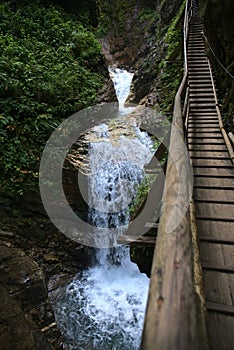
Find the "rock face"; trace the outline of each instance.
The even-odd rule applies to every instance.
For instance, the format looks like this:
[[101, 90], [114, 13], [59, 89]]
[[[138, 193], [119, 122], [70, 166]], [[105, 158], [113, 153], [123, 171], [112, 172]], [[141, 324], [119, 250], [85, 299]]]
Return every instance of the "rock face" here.
[[63, 349], [63, 339], [56, 325], [52, 308], [48, 296], [50, 291], [67, 282], [78, 272], [92, 264], [92, 250], [73, 242], [57, 231], [45, 216], [36, 198], [27, 198], [28, 201], [13, 205], [11, 199], [0, 197], [1, 201], [4, 201], [4, 205], [0, 205], [1, 224], [0, 235], [0, 298], [1, 302], [0, 313], [0, 347], [5, 350], [42, 350]]
[[[99, 26], [107, 28], [106, 32], [100, 40], [105, 58], [108, 65], [116, 65], [134, 71], [133, 85], [129, 102], [136, 103], [148, 103], [152, 106], [160, 104], [164, 97], [173, 89], [169, 89], [165, 93], [162, 88], [163, 82], [160, 78], [163, 72], [162, 64], [168, 52], [168, 44], [164, 39], [168, 29], [176, 16], [183, 2], [182, 0], [177, 1], [159, 0], [154, 2], [141, 0], [135, 1], [126, 1], [115, 0], [111, 2], [103, 1], [98, 2], [100, 17], [100, 21]], [[180, 54], [180, 49], [176, 57]], [[172, 77], [177, 75], [172, 73]]]
[[[212, 48], [220, 62], [228, 69], [230, 73], [234, 76], [234, 45], [233, 47], [234, 38], [233, 5], [231, 1], [227, 0], [216, 1], [210, 0], [200, 0], [200, 9], [202, 19], [204, 23], [205, 31]], [[226, 114], [226, 127], [230, 130], [234, 131], [234, 81], [220, 66], [208, 47], [208, 53], [215, 69], [215, 73], [217, 78], [219, 90], [219, 96], [222, 100], [223, 108], [223, 113]]]
[[0, 315], [1, 328], [0, 329], [0, 342], [2, 349], [7, 350], [17, 349], [21, 350], [32, 349], [41, 349], [50, 350], [54, 349], [42, 330], [46, 326], [53, 324], [53, 327], [57, 327], [54, 321], [53, 313], [48, 309], [47, 298], [47, 291], [42, 271], [34, 260], [25, 255], [22, 250], [12, 247], [10, 243], [1, 242], [0, 247], [0, 257], [1, 261], [0, 272], [0, 298], [1, 302]]
[[[103, 27], [106, 33], [102, 39], [100, 39], [105, 57], [108, 65], [115, 64], [119, 66], [130, 67], [134, 64], [135, 58], [144, 40], [142, 29], [145, 27], [145, 23], [139, 21], [139, 17], [144, 8], [143, 5], [143, 1], [132, 1], [134, 0], [126, 1], [116, 0], [109, 2], [100, 0], [98, 2], [100, 17], [100, 26]], [[151, 7], [155, 7], [151, 3]]]

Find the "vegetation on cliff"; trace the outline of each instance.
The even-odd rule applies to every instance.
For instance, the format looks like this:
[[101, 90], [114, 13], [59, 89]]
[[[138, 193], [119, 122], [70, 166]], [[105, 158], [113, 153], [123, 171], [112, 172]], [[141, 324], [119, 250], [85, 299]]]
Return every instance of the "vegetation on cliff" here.
[[171, 110], [176, 90], [180, 81], [182, 70], [182, 38], [183, 14], [185, 7], [185, 0], [181, 0], [176, 2], [166, 1], [159, 1], [151, 2], [146, 0], [130, 1], [125, 1], [115, 0], [112, 2], [102, 1], [98, 1], [99, 13], [99, 32], [102, 36], [103, 45], [109, 65], [115, 63], [124, 67], [130, 67], [135, 72], [133, 82], [132, 95], [131, 93], [130, 102], [137, 103], [143, 103], [150, 99], [150, 105], [159, 107], [160, 110], [167, 113]]
[[23, 1], [16, 6], [8, 2], [0, 3], [0, 48], [1, 52], [0, 67], [0, 86], [1, 90], [0, 99], [0, 110], [1, 172], [2, 191], [21, 194], [25, 191], [32, 190], [37, 187], [38, 166], [41, 153], [46, 141], [51, 133], [62, 120], [78, 110], [88, 106], [95, 101], [97, 91], [102, 84], [102, 80], [99, 67], [102, 63], [100, 52], [100, 46], [92, 31], [87, 25], [83, 16], [83, 24], [74, 16], [57, 7], [35, 0], [34, 2]]

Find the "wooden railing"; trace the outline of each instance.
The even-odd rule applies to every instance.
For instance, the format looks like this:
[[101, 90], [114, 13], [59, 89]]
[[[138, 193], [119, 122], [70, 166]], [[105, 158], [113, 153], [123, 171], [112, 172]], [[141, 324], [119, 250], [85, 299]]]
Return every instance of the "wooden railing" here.
[[187, 49], [187, 43], [189, 24], [192, 12], [191, 1], [187, 0], [186, 5], [184, 23], [184, 75], [175, 98], [169, 150], [169, 155], [163, 197], [163, 204], [151, 273], [151, 277], [148, 300], [141, 346], [141, 350], [170, 350], [207, 349], [207, 345], [203, 311], [199, 288], [197, 288], [195, 279], [199, 280], [199, 269], [196, 265], [195, 260], [198, 256], [196, 247], [196, 228], [192, 203], [192, 176], [189, 156], [186, 150], [184, 134], [184, 126], [188, 108], [188, 102], [189, 94], [188, 90]]

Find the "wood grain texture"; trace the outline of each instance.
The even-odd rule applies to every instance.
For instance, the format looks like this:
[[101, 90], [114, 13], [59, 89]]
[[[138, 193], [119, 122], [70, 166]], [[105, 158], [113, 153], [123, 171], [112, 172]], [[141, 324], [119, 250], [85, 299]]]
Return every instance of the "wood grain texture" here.
[[[234, 156], [230, 141], [224, 129], [215, 89], [215, 84], [210, 64], [207, 59], [207, 66], [202, 66], [203, 79], [197, 79], [194, 75], [198, 70], [200, 60], [205, 57], [205, 52], [194, 49], [193, 55], [188, 60], [189, 69], [193, 69], [194, 63], [197, 59], [196, 69], [191, 76], [192, 96], [191, 107], [188, 120], [188, 143], [194, 174], [194, 194], [197, 228], [200, 239], [200, 253], [203, 272], [204, 291], [207, 305], [207, 326], [210, 348], [216, 350], [227, 350], [233, 348], [234, 338], [234, 308], [233, 304], [234, 288], [234, 171], [232, 164]], [[204, 90], [204, 78], [207, 79], [206, 90]], [[212, 85], [213, 94], [208, 89], [208, 85]], [[204, 98], [200, 95], [205, 91]], [[210, 74], [210, 83], [207, 81]]]
[[[215, 89], [215, 83], [206, 53], [204, 42], [201, 34], [202, 26], [196, 14], [196, 2], [192, 1], [195, 15], [192, 20], [189, 32], [189, 53], [184, 63], [188, 62], [188, 76], [186, 68], [184, 77], [175, 99], [168, 164], [164, 189], [162, 213], [159, 224], [157, 241], [152, 268], [148, 302], [142, 341], [141, 350], [194, 350], [207, 349], [206, 334], [206, 329], [202, 321], [202, 288], [197, 288], [196, 283], [199, 279], [199, 269], [194, 267], [199, 261], [198, 251], [195, 247], [199, 241], [201, 263], [203, 270], [204, 291], [207, 305], [207, 327], [211, 349], [223, 350], [233, 349], [234, 320], [232, 316], [234, 288], [233, 266], [234, 202], [234, 171], [231, 160], [232, 154], [226, 138], [217, 101]], [[185, 91], [186, 84], [189, 88], [186, 93], [184, 112], [187, 130], [186, 135], [194, 176], [194, 197], [196, 220], [190, 204], [190, 210], [186, 207], [188, 199], [189, 188], [188, 173], [188, 160], [179, 140], [183, 135], [181, 96]], [[181, 213], [186, 214], [180, 219]], [[188, 104], [189, 110], [185, 110]], [[174, 153], [172, 158], [170, 152]]]

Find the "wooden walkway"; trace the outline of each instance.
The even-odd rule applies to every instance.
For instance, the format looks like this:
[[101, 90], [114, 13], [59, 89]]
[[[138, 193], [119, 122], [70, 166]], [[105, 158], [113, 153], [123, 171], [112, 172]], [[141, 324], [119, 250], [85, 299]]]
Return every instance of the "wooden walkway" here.
[[207, 331], [211, 350], [233, 349], [234, 345], [234, 169], [220, 126], [216, 103], [216, 99], [213, 87], [210, 66], [206, 56], [204, 40], [202, 34], [202, 26], [195, 14], [190, 25], [188, 44], [188, 78], [190, 91], [189, 96], [190, 105], [187, 126], [187, 134], [188, 146], [194, 173], [194, 196], [197, 226], [200, 244], [200, 251], [203, 273], [203, 281], [207, 312]]
[[[233, 149], [224, 128], [218, 103], [212, 69], [206, 54], [202, 24], [198, 18], [197, 0], [186, 0], [184, 26], [184, 75], [175, 98], [166, 175], [164, 185], [162, 210], [157, 230], [155, 250], [151, 273], [150, 287], [141, 346], [141, 350], [199, 350], [203, 349], [218, 350], [232, 350], [234, 345], [234, 203], [234, 156]], [[190, 182], [189, 169], [191, 163], [194, 178], [193, 193], [187, 210]], [[149, 222], [143, 220], [143, 224], [132, 226], [129, 231], [131, 236]], [[185, 153], [178, 136], [188, 145], [189, 158]], [[178, 215], [173, 216], [173, 221], [178, 221], [178, 225], [169, 229], [169, 224], [175, 210]], [[177, 156], [174, 160], [169, 156], [172, 149]], [[144, 237], [148, 244], [152, 243], [152, 237]], [[177, 219], [181, 213], [185, 213], [183, 219]]]

